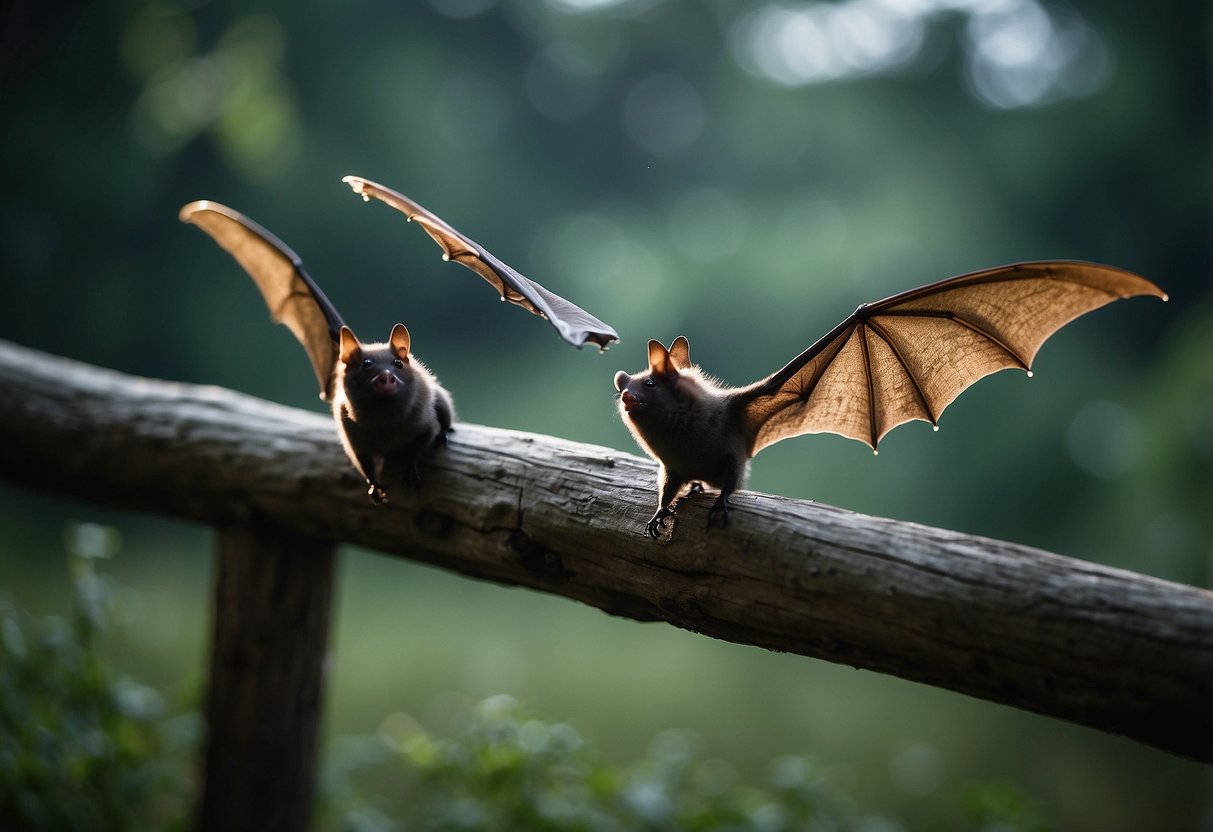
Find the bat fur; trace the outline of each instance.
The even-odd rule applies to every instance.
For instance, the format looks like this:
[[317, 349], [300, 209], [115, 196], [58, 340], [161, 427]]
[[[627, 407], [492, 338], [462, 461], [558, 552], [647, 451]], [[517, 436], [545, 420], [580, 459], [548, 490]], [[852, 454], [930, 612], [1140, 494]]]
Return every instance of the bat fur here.
[[768, 445], [805, 433], [831, 432], [862, 441], [874, 449], [886, 432], [907, 421], [922, 420], [936, 425], [943, 410], [968, 386], [991, 372], [1014, 367], [1028, 371], [1040, 346], [1053, 332], [1080, 315], [1118, 299], [1141, 294], [1167, 299], [1160, 288], [1141, 276], [1113, 267], [1075, 261], [1041, 261], [1004, 266], [949, 278], [863, 306], [777, 372], [744, 388], [725, 388], [706, 376], [690, 359], [688, 340], [680, 335], [668, 349], [656, 340], [648, 343], [649, 368], [633, 375], [620, 371], [614, 378], [620, 417], [641, 447], [659, 463], [657, 510], [646, 526], [648, 535], [658, 538], [683, 491], [710, 486], [720, 491], [708, 514], [709, 527], [717, 516], [727, 525], [730, 495], [743, 483], [748, 460]]

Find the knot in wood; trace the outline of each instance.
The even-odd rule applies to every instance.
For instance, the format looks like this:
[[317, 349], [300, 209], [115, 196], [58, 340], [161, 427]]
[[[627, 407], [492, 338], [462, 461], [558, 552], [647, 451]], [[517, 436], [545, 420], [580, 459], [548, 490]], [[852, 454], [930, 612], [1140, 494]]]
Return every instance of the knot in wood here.
[[509, 535], [508, 544], [511, 549], [518, 553], [518, 563], [530, 572], [552, 578], [564, 577], [566, 573], [560, 556], [532, 539], [520, 529], [514, 529]]
[[450, 534], [453, 524], [451, 518], [444, 514], [427, 509], [417, 512], [414, 519], [416, 528], [423, 533], [432, 537], [444, 537]]

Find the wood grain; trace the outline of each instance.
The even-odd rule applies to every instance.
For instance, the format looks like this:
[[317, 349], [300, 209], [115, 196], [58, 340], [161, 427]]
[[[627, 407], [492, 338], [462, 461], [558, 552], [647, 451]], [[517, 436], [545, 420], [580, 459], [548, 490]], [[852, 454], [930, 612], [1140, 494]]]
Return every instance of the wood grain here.
[[736, 495], [730, 528], [705, 530], [708, 500], [691, 500], [680, 512], [672, 540], [655, 543], [642, 534], [653, 505], [654, 464], [626, 453], [546, 437], [460, 424], [449, 445], [423, 464], [421, 490], [396, 489], [389, 506], [373, 507], [343, 456], [328, 417], [268, 403], [225, 390], [134, 378], [0, 343], [0, 476], [31, 488], [220, 526], [256, 522], [289, 529], [298, 536], [362, 545], [474, 577], [561, 595], [631, 619], [666, 622], [714, 637], [875, 670], [1117, 733], [1195, 759], [1213, 762], [1213, 593], [1009, 543], [750, 492]]

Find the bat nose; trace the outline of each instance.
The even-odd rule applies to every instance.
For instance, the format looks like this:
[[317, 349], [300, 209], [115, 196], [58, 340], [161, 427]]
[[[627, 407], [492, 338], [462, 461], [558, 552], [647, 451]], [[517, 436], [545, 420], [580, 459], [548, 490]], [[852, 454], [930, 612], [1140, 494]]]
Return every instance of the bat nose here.
[[374, 377], [372, 384], [375, 391], [381, 394], [388, 395], [395, 393], [400, 381], [391, 372], [381, 372]]

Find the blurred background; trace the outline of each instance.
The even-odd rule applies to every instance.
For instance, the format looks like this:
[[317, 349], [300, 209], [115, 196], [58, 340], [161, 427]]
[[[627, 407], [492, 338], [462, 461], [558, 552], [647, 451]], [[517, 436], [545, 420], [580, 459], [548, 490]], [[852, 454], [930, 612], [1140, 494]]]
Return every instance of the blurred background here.
[[[1157, 281], [1172, 300], [1132, 299], [1092, 313], [1045, 344], [1032, 377], [1006, 372], [978, 384], [947, 411], [938, 434], [918, 422], [891, 433], [877, 458], [862, 444], [827, 435], [790, 440], [756, 459], [748, 487], [1009, 540], [1198, 586], [1210, 586], [1213, 531], [1213, 347], [1211, 158], [1213, 17], [1207, 4], [1012, 0], [837, 0], [833, 2], [677, 2], [673, 0], [428, 0], [424, 2], [100, 2], [77, 8], [20, 0], [3, 11], [0, 337], [135, 374], [221, 386], [319, 411], [311, 369], [289, 332], [271, 324], [252, 283], [208, 238], [175, 219], [182, 203], [208, 197], [242, 210], [293, 247], [360, 337], [380, 340], [397, 319], [409, 324], [415, 349], [454, 394], [461, 419], [636, 451], [613, 409], [612, 373], [644, 366], [646, 339], [688, 335], [701, 366], [729, 383], [745, 384], [778, 368], [863, 302], [957, 273], [1022, 259], [1075, 258], [1117, 264]], [[828, 760], [863, 810], [915, 820], [958, 783], [976, 779], [1014, 782], [1066, 830], [1213, 829], [1213, 781], [1209, 769], [1111, 736], [872, 673], [721, 643], [662, 625], [622, 621], [562, 599], [483, 584], [354, 549], [342, 555], [325, 736], [370, 733], [399, 712], [442, 732], [481, 697], [506, 692], [547, 718], [569, 721], [612, 760], [633, 760], [663, 728], [694, 730], [709, 753], [750, 773], [781, 753]], [[75, 520], [115, 527], [122, 553], [105, 568], [125, 587], [124, 612], [108, 642], [121, 667], [180, 698], [196, 697], [204, 674], [210, 575], [208, 530], [0, 486], [0, 585], [33, 612], [67, 609], [64, 530]], [[339, 179], [362, 174], [411, 195], [515, 267], [616, 326], [623, 340], [604, 357], [564, 347], [551, 329], [498, 302], [395, 211], [361, 202]]]

